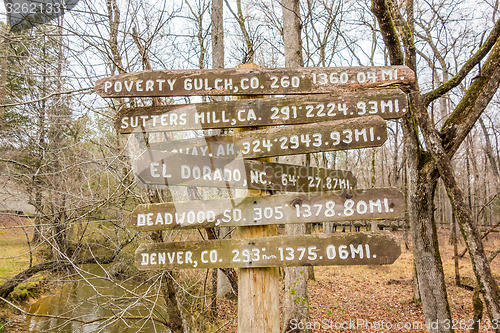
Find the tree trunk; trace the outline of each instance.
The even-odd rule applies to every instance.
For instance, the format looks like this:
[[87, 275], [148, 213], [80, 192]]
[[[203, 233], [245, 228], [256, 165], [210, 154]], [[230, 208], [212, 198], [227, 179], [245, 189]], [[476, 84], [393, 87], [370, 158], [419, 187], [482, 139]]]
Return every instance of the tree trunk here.
[[[480, 286], [484, 293], [484, 297], [491, 319], [500, 319], [500, 291], [497, 283], [492, 274], [490, 266], [485, 253], [479, 232], [473, 222], [473, 217], [465, 196], [456, 179], [455, 174], [452, 168], [449, 155], [445, 150], [443, 146], [443, 141], [437, 131], [430, 125], [428, 117], [422, 109], [418, 109], [416, 113], [418, 121], [423, 133], [426, 145], [429, 148], [440, 174], [447, 189], [448, 195], [453, 206], [453, 210], [470, 255], [474, 272]], [[484, 86], [481, 92], [483, 94], [492, 96], [497, 89], [500, 81], [500, 66], [497, 66], [491, 75], [494, 80]], [[496, 58], [500, 52], [500, 39], [495, 45], [490, 56], [494, 57], [493, 61], [499, 63], [500, 60]], [[420, 96], [414, 96], [418, 99]]]
[[[431, 167], [419, 168], [419, 161], [424, 157], [418, 148], [412, 121], [409, 114], [403, 118], [403, 131], [406, 139], [405, 143], [407, 166], [408, 188], [408, 214], [410, 226], [416, 276], [418, 284], [418, 293], [422, 302], [425, 320], [427, 324], [438, 321], [452, 320], [448, 302], [443, 269], [440, 255], [434, 216], [434, 194], [437, 182], [437, 176], [435, 170]], [[430, 332], [451, 332], [442, 326]]]
[[[308, 330], [298, 330], [298, 328], [292, 331], [290, 327], [292, 319], [301, 322], [309, 321], [309, 308], [307, 292], [308, 271], [306, 267], [285, 267], [285, 292], [283, 298], [283, 307], [282, 332], [304, 332]], [[283, 37], [285, 48], [285, 63], [286, 67], [303, 67], [301, 31], [300, 12], [300, 0], [285, 0], [281, 2], [283, 14]], [[306, 228], [304, 224], [285, 225], [285, 234], [292, 235], [302, 235], [306, 233]], [[289, 163], [304, 165], [306, 159], [302, 156], [296, 156], [284, 159]]]
[[178, 306], [178, 302], [176, 296], [176, 292], [173, 280], [172, 271], [164, 271], [162, 276], [161, 285], [161, 291], [164, 299], [166, 303], [166, 307], [169, 327], [173, 333], [182, 333], [184, 332], [181, 313]]
[[484, 292], [484, 297], [491, 319], [500, 319], [500, 291], [497, 283], [493, 275], [485, 253], [479, 232], [473, 222], [472, 214], [468, 206], [464, 195], [457, 183], [447, 157], [441, 155], [438, 159], [438, 166], [442, 177], [447, 187], [449, 197], [452, 203], [454, 212], [471, 258], [474, 272], [481, 288]]
[[211, 19], [212, 25], [211, 29], [212, 41], [212, 68], [224, 68], [224, 41], [223, 18], [223, 0], [212, 0], [212, 10]]
[[[8, 24], [7, 24], [1, 34], [5, 34], [1, 41], [2, 45], [0, 49], [1, 72], [0, 73], [0, 105], [6, 104], [7, 98], [6, 99], [7, 92], [6, 85], [7, 87], [8, 63], [9, 41], [9, 33], [10, 29]], [[4, 122], [5, 112], [5, 107], [0, 107], [0, 127], [1, 129]]]
[[482, 321], [484, 305], [483, 304], [480, 297], [480, 286], [475, 286], [472, 298], [473, 308], [473, 326], [470, 330], [469, 332], [472, 333], [477, 333], [479, 330], [481, 321]]
[[[224, 57], [225, 52], [224, 45], [223, 13], [223, 6], [224, 8], [223, 0], [213, 0], [212, 3], [211, 24], [212, 62], [212, 68], [225, 68]], [[217, 293], [216, 297], [226, 297], [230, 295], [234, 297], [237, 293], [237, 278], [236, 271], [232, 268], [221, 270], [217, 270]], [[223, 227], [219, 227], [219, 237], [224, 238], [229, 235], [229, 228]], [[217, 97], [215, 96], [211, 98], [216, 101], [223, 101], [225, 97]], [[228, 276], [232, 276], [231, 280]]]
[[[451, 315], [448, 302], [443, 268], [439, 250], [436, 223], [434, 217], [434, 197], [437, 181], [425, 172], [417, 176], [414, 196], [409, 201], [410, 222], [414, 257], [417, 274], [420, 297], [423, 305], [424, 316], [427, 324], [438, 321], [443, 322], [446, 320], [451, 320]], [[435, 332], [452, 332], [441, 326], [438, 330], [429, 330]]]
[[455, 282], [457, 286], [461, 286], [460, 272], [459, 267], [458, 245], [457, 235], [456, 224], [456, 220], [454, 215], [452, 212], [451, 231], [451, 239], [453, 247], [454, 256], [455, 278]]
[[[436, 168], [446, 187], [457, 220], [471, 256], [474, 272], [484, 292], [484, 297], [491, 319], [500, 319], [500, 298], [499, 289], [489, 267], [479, 235], [472, 222], [472, 215], [465, 197], [456, 180], [451, 164], [451, 158], [470, 131], [500, 85], [500, 21], [497, 21], [494, 28], [484, 43], [455, 76], [436, 89], [422, 96], [417, 83], [412, 84], [410, 96], [410, 110], [417, 121], [425, 140], [425, 145], [430, 152], [423, 154], [418, 149], [417, 129], [414, 123], [409, 121], [409, 115], [405, 116], [405, 137], [410, 143], [407, 147], [410, 160], [409, 176], [418, 178], [410, 181], [410, 188], [409, 207], [410, 219], [415, 219], [412, 225], [415, 244], [422, 246], [414, 248], [419, 283], [426, 320], [439, 315], [449, 320], [449, 308], [442, 308], [447, 303], [445, 290], [440, 270], [432, 282], [439, 285], [434, 287], [441, 301], [429, 300], [430, 304], [425, 305], [424, 296], [427, 292], [422, 287], [428, 283], [422, 273], [429, 274], [420, 270], [426, 263], [422, 258], [427, 259], [433, 269], [441, 267], [433, 218], [434, 212], [427, 212], [427, 216], [422, 216], [426, 209], [433, 208], [432, 197], [428, 195], [434, 192]], [[389, 9], [388, 2], [381, 0], [372, 0], [372, 10], [377, 17], [383, 33], [384, 41], [389, 51], [393, 65], [402, 63], [402, 52], [399, 41], [403, 40], [406, 52], [406, 63], [417, 73], [416, 51], [414, 38], [413, 0], [406, 2], [408, 22], [406, 22], [397, 8]], [[481, 68], [481, 73], [472, 83], [461, 100], [443, 126], [439, 133], [430, 121], [427, 109], [432, 102], [460, 84], [470, 72], [487, 54], [488, 58]], [[401, 22], [403, 36], [400, 37], [393, 22], [392, 14]], [[420, 249], [434, 252], [434, 258], [421, 254]], [[434, 302], [439, 308], [429, 307]], [[428, 203], [417, 202], [428, 199]]]
[[334, 228], [334, 222], [324, 222], [322, 223], [323, 229], [323, 233], [332, 233]]
[[418, 282], [418, 276], [417, 274], [415, 260], [413, 262], [413, 287], [414, 285], [413, 301], [416, 302], [421, 303], [421, 299], [420, 294]]
[[499, 171], [497, 162], [493, 152], [493, 147], [490, 140], [486, 127], [482, 118], [479, 118], [479, 122], [483, 132], [485, 140], [485, 152], [487, 156], [489, 161], [490, 161], [491, 169], [495, 178], [495, 185], [496, 193], [500, 193], [500, 173]]
[[245, 16], [243, 15], [242, 6], [241, 0], [236, 0], [237, 13], [233, 10], [227, 0], [225, 0], [227, 7], [236, 20], [239, 26], [244, 39], [245, 47], [244, 53], [242, 59], [242, 64], [249, 64], [253, 63], [254, 57], [254, 42], [247, 28]]

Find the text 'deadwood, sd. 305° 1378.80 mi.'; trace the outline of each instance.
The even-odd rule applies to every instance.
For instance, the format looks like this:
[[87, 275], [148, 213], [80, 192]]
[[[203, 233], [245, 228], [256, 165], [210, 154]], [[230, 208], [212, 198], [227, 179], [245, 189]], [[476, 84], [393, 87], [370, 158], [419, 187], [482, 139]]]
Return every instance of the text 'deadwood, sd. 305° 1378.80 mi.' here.
[[138, 205], [131, 215], [131, 225], [140, 231], [193, 228], [253, 226], [275, 224], [312, 223], [381, 219], [393, 219], [401, 217], [405, 211], [405, 200], [401, 192], [393, 188], [333, 191], [321, 193], [310, 193], [278, 194], [266, 197], [250, 197], [226, 199], [219, 199]]

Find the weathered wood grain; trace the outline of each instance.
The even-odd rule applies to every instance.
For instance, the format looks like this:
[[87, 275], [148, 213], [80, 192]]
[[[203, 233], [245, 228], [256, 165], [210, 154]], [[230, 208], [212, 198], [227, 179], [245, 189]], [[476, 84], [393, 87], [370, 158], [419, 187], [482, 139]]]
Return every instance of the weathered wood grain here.
[[170, 105], [151, 107], [125, 108], [120, 110], [115, 119], [115, 127], [118, 132], [123, 134], [147, 132], [228, 128], [301, 124], [358, 117], [362, 116], [379, 115], [384, 119], [393, 119], [400, 118], [408, 110], [406, 95], [399, 89], [372, 89], [353, 92], [341, 92], [335, 91], [329, 94], [325, 94], [267, 99], [252, 99], [180, 105]]
[[255, 130], [247, 132], [213, 136], [207, 136], [200, 138], [150, 144], [153, 149], [192, 155], [195, 153], [199, 155], [201, 149], [205, 149], [209, 157], [230, 157], [234, 158], [240, 156], [248, 159], [272, 156], [278, 156], [310, 153], [339, 150], [343, 150], [381, 146], [387, 138], [386, 122], [379, 116], [369, 116], [359, 118], [329, 121], [315, 123]]
[[[276, 318], [279, 318], [279, 307], [280, 279], [278, 267], [266, 267], [268, 268], [248, 269], [239, 269], [238, 274], [238, 332], [264, 331], [272, 333], [279, 333], [279, 323]], [[267, 225], [263, 226], [239, 227], [231, 237], [242, 238], [253, 238], [277, 236], [278, 230], [277, 225]], [[253, 190], [234, 190], [235, 196], [253, 196], [257, 197], [269, 195], [271, 191]], [[260, 66], [251, 63], [249, 64], [241, 64], [237, 68], [255, 68]], [[236, 99], [254, 99], [260, 96], [237, 96]], [[261, 162], [273, 162], [270, 157], [258, 159]], [[236, 128], [233, 132], [241, 132], [248, 131], [248, 128]]]
[[405, 201], [401, 192], [394, 188], [355, 190], [300, 194], [280, 194], [264, 197], [253, 197], [153, 204], [138, 205], [131, 215], [131, 225], [140, 231], [216, 227], [231, 227], [282, 224], [344, 221], [355, 220], [394, 219], [402, 216], [405, 211]]
[[382, 66], [380, 67], [290, 68], [264, 69], [260, 68], [216, 69], [146, 71], [119, 75], [98, 80], [95, 85], [95, 91], [102, 97], [108, 98], [133, 97], [152, 97], [202, 95], [259, 95], [329, 93], [334, 89], [342, 89], [379, 88], [391, 86], [406, 86], [415, 80], [415, 74], [406, 66]]
[[176, 153], [169, 153], [147, 150], [137, 160], [133, 162], [134, 172], [141, 183], [147, 185], [155, 185], [170, 186], [174, 185], [187, 186], [196, 186], [268, 190], [295, 192], [310, 192], [325, 191], [356, 188], [356, 179], [350, 171], [267, 162], [261, 161], [210, 157], [206, 156], [194, 156]]
[[135, 253], [135, 264], [139, 270], [181, 269], [198, 268], [200, 269], [233, 267], [242, 268], [286, 266], [304, 266], [311, 265], [315, 266], [338, 265], [369, 265], [392, 264], [401, 254], [400, 245], [394, 236], [388, 232], [369, 233], [364, 231], [356, 233], [345, 233], [313, 235], [268, 237], [241, 239], [218, 240], [193, 242], [157, 243], [139, 245]]

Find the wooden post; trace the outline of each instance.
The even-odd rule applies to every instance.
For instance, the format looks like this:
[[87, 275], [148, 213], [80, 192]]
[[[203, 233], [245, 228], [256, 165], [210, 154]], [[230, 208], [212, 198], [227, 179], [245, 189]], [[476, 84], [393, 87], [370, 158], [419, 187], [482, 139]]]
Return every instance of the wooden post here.
[[[272, 267], [270, 268], [243, 268], [239, 269], [238, 282], [238, 332], [243, 333], [259, 333], [263, 332], [270, 333], [279, 333], [280, 329], [279, 296], [279, 267]], [[253, 238], [277, 235], [277, 225], [262, 226], [238, 227], [237, 232], [238, 238]], [[248, 196], [262, 196], [269, 195], [269, 191], [253, 190], [249, 190]], [[254, 64], [246, 64], [238, 66], [238, 68], [259, 68]], [[258, 98], [258, 96], [241, 96], [240, 99], [249, 99]], [[246, 129], [235, 129], [235, 132], [251, 131], [252, 129], [244, 128]], [[262, 158], [263, 161], [270, 161], [270, 158]]]

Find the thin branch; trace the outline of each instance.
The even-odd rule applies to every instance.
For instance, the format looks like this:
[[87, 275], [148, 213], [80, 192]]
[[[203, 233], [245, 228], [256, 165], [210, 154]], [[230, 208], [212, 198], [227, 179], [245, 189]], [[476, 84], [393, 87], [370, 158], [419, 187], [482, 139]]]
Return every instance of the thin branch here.
[[464, 65], [456, 75], [439, 87], [434, 90], [427, 93], [423, 95], [423, 101], [425, 108], [433, 101], [437, 99], [445, 94], [452, 89], [458, 86], [465, 78], [476, 65], [488, 54], [495, 44], [500, 36], [500, 18], [496, 23], [493, 29], [485, 42], [479, 49]]
[[146, 320], [146, 319], [155, 321], [160, 323], [168, 327], [168, 322], [159, 318], [152, 317], [148, 318], [141, 316], [118, 316], [99, 317], [94, 319], [88, 320], [84, 320], [77, 317], [71, 317], [56, 315], [45, 314], [33, 313], [28, 312], [2, 297], [0, 297], [0, 301], [1, 300], [10, 306], [14, 308], [20, 312], [24, 315], [34, 317], [61, 319], [69, 321], [75, 321], [81, 323], [85, 325], [97, 322], [102, 321], [113, 319], [141, 320]]
[[69, 260], [68, 261], [62, 260], [48, 261], [31, 267], [18, 274], [0, 286], [0, 297], [7, 297], [14, 289], [17, 285], [34, 275], [40, 272], [70, 265], [78, 265], [94, 263], [108, 264], [112, 262], [125, 246], [129, 244], [136, 238], [137, 234], [136, 234], [120, 245], [115, 250], [110, 256], [106, 257], [105, 256], [81, 258], [73, 261]]
[[443, 145], [448, 154], [456, 152], [462, 142], [471, 130], [497, 91], [500, 85], [500, 37], [499, 37], [482, 68], [481, 75], [476, 78], [468, 89], [458, 105], [455, 108], [442, 127], [440, 135], [443, 140]]
[[237, 316], [234, 316], [233, 318], [229, 320], [223, 325], [216, 330], [215, 333], [221, 331], [223, 329], [237, 318]]
[[488, 261], [491, 263], [495, 258], [499, 253], [500, 255], [500, 247], [498, 248], [494, 251], [492, 252], [488, 258]]
[[[485, 231], [481, 237], [481, 239], [483, 239], [490, 233], [496, 229], [496, 227], [500, 226], [500, 221], [498, 221], [495, 225], [491, 226], [488, 230]], [[460, 254], [457, 256], [462, 257], [467, 253], [467, 248], [464, 248]]]
[[89, 87], [85, 88], [77, 89], [73, 90], [69, 90], [60, 92], [55, 92], [45, 96], [38, 99], [31, 100], [17, 103], [15, 103], [0, 105], [0, 107], [8, 107], [17, 106], [35, 103], [40, 102], [46, 100], [55, 96], [70, 94], [89, 91], [89, 92], [93, 91], [94, 87]]

